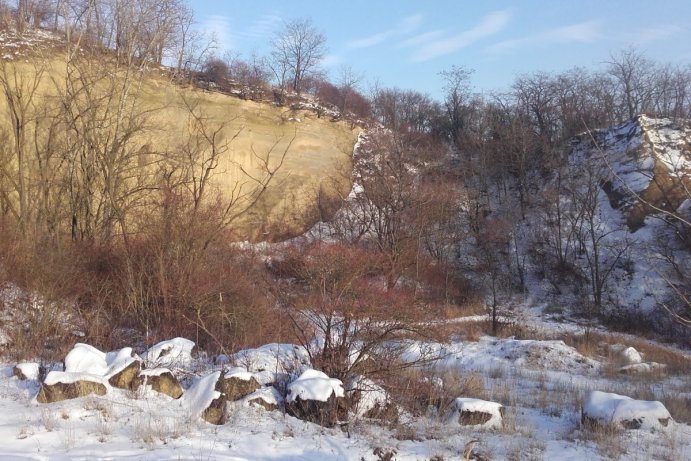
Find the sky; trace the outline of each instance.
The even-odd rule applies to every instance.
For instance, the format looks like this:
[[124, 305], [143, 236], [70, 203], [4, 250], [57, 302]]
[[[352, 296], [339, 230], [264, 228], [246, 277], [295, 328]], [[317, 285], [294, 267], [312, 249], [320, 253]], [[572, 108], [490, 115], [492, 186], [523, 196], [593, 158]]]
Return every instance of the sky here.
[[347, 2], [324, 0], [212, 0], [200, 1], [190, 0], [201, 29], [215, 32], [220, 44], [217, 54], [222, 55], [227, 51], [247, 57], [253, 54], [268, 55], [271, 40], [288, 20], [308, 17], [317, 29], [326, 34], [328, 50], [321, 65], [334, 81], [346, 65], [362, 77], [361, 90], [366, 92], [375, 85], [417, 90], [441, 99], [443, 83], [440, 72], [457, 65], [472, 70], [471, 84], [474, 92], [487, 93], [508, 89], [516, 76], [538, 71], [557, 72], [576, 67], [602, 69], [611, 55], [632, 46], [656, 61], [687, 66], [691, 64], [691, 0], [578, 0], [473, 1], [467, 0], [351, 0]]

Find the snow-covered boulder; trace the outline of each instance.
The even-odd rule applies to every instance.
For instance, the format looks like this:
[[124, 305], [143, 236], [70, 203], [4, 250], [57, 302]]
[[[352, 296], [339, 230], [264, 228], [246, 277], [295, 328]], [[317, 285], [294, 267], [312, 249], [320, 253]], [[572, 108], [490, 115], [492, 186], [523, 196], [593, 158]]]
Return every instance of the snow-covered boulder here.
[[288, 385], [288, 393], [286, 399], [286, 411], [295, 417], [329, 427], [335, 425], [347, 411], [342, 402], [344, 395], [344, 389], [341, 381], [330, 377], [318, 370], [308, 369], [301, 374], [297, 379]]
[[671, 419], [671, 415], [662, 403], [658, 401], [649, 401], [635, 400], [627, 396], [597, 391], [591, 391], [582, 407], [582, 423], [606, 425], [617, 424], [626, 429], [653, 428], [666, 427]]
[[249, 405], [260, 406], [269, 411], [276, 410], [282, 402], [282, 398], [278, 390], [273, 387], [269, 386], [267, 387], [263, 387], [242, 399], [242, 401]]
[[635, 348], [621, 344], [615, 344], [610, 347], [610, 350], [616, 361], [623, 366], [642, 363], [643, 359], [640, 354]]
[[14, 376], [15, 376], [20, 380], [38, 380], [40, 373], [40, 367], [38, 363], [28, 362], [24, 362], [18, 364], [14, 366], [12, 371]]
[[503, 426], [504, 408], [501, 404], [494, 402], [473, 398], [464, 398], [460, 397], [455, 399], [451, 407], [451, 414], [448, 416], [450, 421], [463, 426], [481, 426], [485, 428], [495, 429], [499, 429]]
[[350, 410], [355, 416], [374, 419], [380, 419], [390, 421], [395, 421], [398, 417], [398, 408], [392, 401], [386, 390], [369, 379], [359, 376], [348, 383], [346, 393], [346, 397]]
[[221, 371], [218, 371], [197, 379], [189, 389], [185, 393], [181, 400], [181, 404], [192, 417], [199, 417], [212, 424], [220, 425], [224, 424], [227, 418], [226, 407], [226, 399], [224, 394], [217, 390], [221, 375]]
[[109, 386], [127, 389], [131, 388], [136, 377], [141, 367], [140, 359], [134, 354], [131, 348], [124, 348], [118, 351], [105, 353], [90, 345], [81, 343], [77, 343], [65, 358], [65, 372], [52, 371], [47, 375], [36, 399], [41, 403], [51, 402], [80, 397], [93, 393], [104, 396]]
[[169, 368], [189, 366], [193, 361], [192, 354], [196, 344], [193, 341], [183, 338], [178, 337], [170, 340], [160, 342], [152, 347], [145, 353], [143, 358], [148, 366], [157, 367], [164, 367]]
[[77, 343], [65, 358], [65, 371], [69, 373], [83, 373], [103, 377], [107, 379], [111, 386], [124, 389], [130, 389], [135, 378], [141, 368], [141, 361], [133, 352], [132, 348], [127, 347], [117, 351], [105, 353], [90, 345], [81, 343]]
[[178, 381], [169, 369], [165, 368], [155, 368], [149, 369], [141, 370], [132, 384], [132, 389], [136, 391], [142, 386], [146, 386], [159, 393], [164, 394], [176, 399], [183, 395], [183, 389]]
[[219, 379], [217, 389], [225, 395], [228, 401], [234, 401], [239, 400], [248, 395], [256, 391], [262, 387], [252, 374], [244, 369], [236, 367], [225, 372], [222, 378]]
[[142, 362], [134, 353], [131, 347], [127, 347], [117, 351], [107, 353], [105, 358], [108, 366], [105, 376], [108, 377], [109, 384], [114, 387], [124, 389], [131, 389], [136, 378], [141, 370]]
[[42, 385], [36, 398], [39, 403], [48, 403], [77, 398], [86, 396], [90, 394], [105, 395], [107, 391], [107, 379], [93, 374], [76, 372], [69, 372], [51, 371], [46, 377]]
[[108, 372], [108, 366], [105, 353], [90, 345], [82, 343], [77, 343], [66, 356], [64, 362], [66, 372], [79, 373], [86, 373], [103, 376]]

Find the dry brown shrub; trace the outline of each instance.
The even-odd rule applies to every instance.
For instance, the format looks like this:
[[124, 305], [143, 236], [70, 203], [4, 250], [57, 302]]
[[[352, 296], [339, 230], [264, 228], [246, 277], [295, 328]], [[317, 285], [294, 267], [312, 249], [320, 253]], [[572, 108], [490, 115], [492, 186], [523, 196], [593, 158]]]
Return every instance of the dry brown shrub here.
[[487, 398], [484, 378], [478, 372], [460, 372], [456, 370], [448, 370], [438, 371], [428, 367], [405, 369], [400, 373], [387, 377], [384, 384], [395, 402], [408, 411], [417, 416], [433, 414], [442, 417], [447, 414], [455, 398], [460, 397], [470, 397], [483, 399]]

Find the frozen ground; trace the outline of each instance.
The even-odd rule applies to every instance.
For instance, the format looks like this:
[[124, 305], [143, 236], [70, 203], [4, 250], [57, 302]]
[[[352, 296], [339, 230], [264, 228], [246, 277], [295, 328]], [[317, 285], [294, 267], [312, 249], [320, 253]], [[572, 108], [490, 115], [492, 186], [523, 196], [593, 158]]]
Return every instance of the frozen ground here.
[[[671, 394], [691, 398], [688, 375], [622, 375], [608, 371], [606, 361], [587, 358], [560, 341], [517, 340], [482, 337], [478, 341], [410, 345], [409, 360], [422, 350], [437, 352], [441, 359], [422, 373], [441, 388], [453, 382], [474, 379], [482, 384], [474, 395], [459, 395], [450, 408], [429, 411], [426, 415], [414, 417], [407, 413], [398, 423], [389, 426], [353, 416], [346, 428], [324, 428], [289, 416], [279, 410], [271, 411], [237, 402], [229, 404], [229, 421], [221, 427], [203, 422], [183, 399], [177, 401], [149, 390], [135, 392], [109, 388], [106, 396], [93, 396], [42, 405], [34, 400], [40, 383], [34, 379], [23, 381], [12, 375], [13, 364], [4, 365], [0, 378], [0, 460], [126, 459], [131, 460], [378, 460], [393, 452], [396, 460], [459, 459], [467, 443], [476, 439], [475, 453], [491, 459], [597, 460], [602, 459], [645, 460], [691, 460], [691, 426], [671, 421], [666, 428], [654, 423], [635, 431], [609, 428], [595, 430], [581, 427], [581, 407], [591, 390], [634, 396], [642, 392], [662, 401]], [[463, 405], [493, 408], [492, 426], [496, 424], [496, 406], [485, 401], [502, 403], [505, 408], [503, 427], [460, 426], [456, 418]], [[271, 350], [289, 351], [287, 347], [272, 345], [229, 358], [249, 373], [259, 370], [255, 365]], [[192, 368], [204, 377], [221, 368], [208, 363], [189, 364], [174, 368], [190, 382]], [[631, 350], [621, 349], [620, 357], [639, 360]], [[186, 364], [187, 346], [177, 341]], [[306, 374], [318, 376], [323, 383], [330, 380], [313, 371]], [[294, 357], [304, 363], [296, 347]]]

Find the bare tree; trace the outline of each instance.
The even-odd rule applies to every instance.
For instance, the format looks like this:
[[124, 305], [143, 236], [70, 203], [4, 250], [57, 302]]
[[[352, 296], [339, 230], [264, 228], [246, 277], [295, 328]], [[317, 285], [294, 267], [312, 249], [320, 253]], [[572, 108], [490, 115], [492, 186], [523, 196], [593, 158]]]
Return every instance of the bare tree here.
[[38, 98], [37, 91], [41, 82], [44, 70], [41, 66], [35, 68], [25, 73], [20, 71], [17, 66], [2, 59], [0, 63], [0, 86], [6, 107], [10, 128], [9, 145], [6, 149], [12, 153], [10, 161], [0, 166], [0, 172], [6, 181], [12, 185], [12, 189], [3, 191], [3, 195], [16, 195], [18, 203], [18, 208], [13, 207], [11, 199], [6, 201], [10, 209], [17, 220], [21, 231], [25, 231], [30, 218], [30, 197], [32, 166], [32, 159], [30, 138], [31, 134], [30, 130], [37, 118], [37, 112]]
[[627, 118], [632, 118], [651, 109], [652, 97], [652, 78], [654, 70], [654, 64], [639, 51], [631, 47], [610, 56], [610, 60], [607, 62], [609, 75], [614, 79], [623, 101], [622, 115]]
[[468, 122], [466, 106], [469, 98], [471, 70], [453, 65], [451, 69], [440, 72], [440, 76], [443, 78], [444, 84], [443, 88], [445, 92], [444, 105], [448, 122], [448, 130], [451, 142], [459, 149], [462, 137], [462, 131]]
[[280, 86], [284, 86], [286, 78], [290, 80], [292, 90], [298, 93], [302, 91], [303, 81], [316, 71], [326, 51], [326, 38], [324, 34], [317, 30], [309, 19], [301, 18], [286, 23], [281, 31], [277, 33], [272, 43], [272, 68]]

